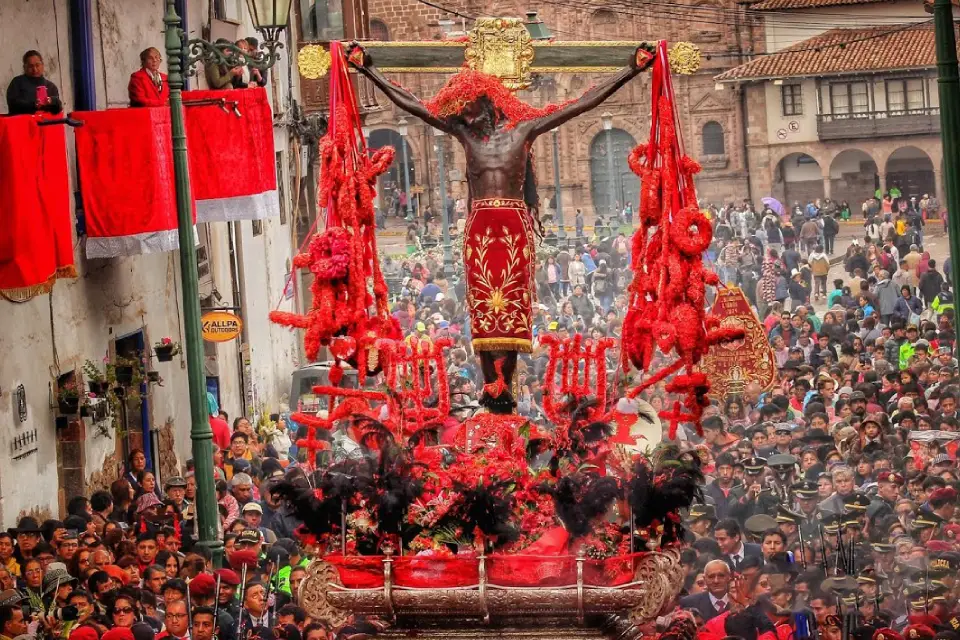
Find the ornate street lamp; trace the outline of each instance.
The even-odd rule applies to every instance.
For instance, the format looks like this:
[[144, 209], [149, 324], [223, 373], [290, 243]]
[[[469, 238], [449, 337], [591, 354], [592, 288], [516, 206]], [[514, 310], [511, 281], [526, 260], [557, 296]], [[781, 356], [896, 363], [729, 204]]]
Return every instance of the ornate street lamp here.
[[[273, 67], [279, 58], [278, 50], [284, 46], [280, 38], [282, 32], [288, 25], [291, 0], [247, 0], [253, 26], [261, 36], [259, 50], [249, 53], [230, 43], [215, 44], [202, 39], [190, 39], [185, 42], [186, 58], [182, 62], [182, 70], [185, 75], [192, 75], [195, 66], [199, 63], [213, 63], [229, 67], [246, 66], [264, 72]], [[179, 32], [178, 39], [182, 40], [185, 35], [179, 28], [180, 20], [174, 11], [172, 17], [176, 17], [176, 27]], [[169, 32], [171, 15], [169, 11], [164, 20]], [[172, 69], [174, 60], [170, 60], [168, 52], [168, 66]], [[168, 8], [171, 3], [167, 0]]]
[[408, 132], [407, 119], [404, 117], [400, 117], [397, 123], [397, 129], [401, 139], [404, 185], [406, 197], [406, 217], [407, 221], [413, 221], [412, 195], [410, 192], [410, 177], [408, 159], [407, 140]]
[[541, 41], [553, 39], [553, 36], [549, 29], [538, 16], [538, 11], [527, 11], [524, 25], [533, 40], [539, 40]]
[[193, 209], [182, 98], [184, 78], [199, 63], [225, 64], [229, 67], [248, 66], [266, 72], [276, 63], [278, 49], [282, 47], [279, 37], [289, 20], [290, 0], [247, 0], [254, 26], [263, 38], [259, 51], [249, 54], [234, 45], [215, 45], [200, 39], [187, 40], [175, 7], [175, 0], [166, 0], [166, 12], [164, 17], [170, 99], [172, 140], [178, 222], [185, 338], [184, 344], [187, 357], [192, 449], [197, 483], [197, 507], [196, 511], [198, 543], [210, 549], [216, 566], [220, 566], [222, 559], [222, 544], [219, 539], [219, 517], [213, 470], [212, 432], [209, 423], [204, 366], [204, 348], [201, 329], [197, 263], [192, 214]]
[[612, 139], [613, 117], [611, 113], [607, 112], [602, 112], [601, 117], [602, 125], [605, 132], [605, 138], [608, 172], [610, 183], [608, 188], [609, 198], [609, 209], [616, 215], [614, 203], [614, 195], [617, 190], [617, 182], [615, 174], [615, 167], [613, 153], [613, 143]]

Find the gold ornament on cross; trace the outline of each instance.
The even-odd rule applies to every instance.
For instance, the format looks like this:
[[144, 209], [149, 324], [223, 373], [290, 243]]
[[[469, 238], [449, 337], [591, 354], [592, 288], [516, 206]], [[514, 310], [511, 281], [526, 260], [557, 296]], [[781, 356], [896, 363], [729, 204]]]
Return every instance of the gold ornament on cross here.
[[688, 42], [676, 42], [670, 49], [668, 55], [670, 66], [672, 72], [681, 75], [692, 75], [701, 67], [702, 57], [700, 50], [695, 44]]
[[302, 48], [298, 54], [298, 68], [300, 73], [304, 78], [314, 80], [324, 77], [328, 72], [332, 63], [332, 59], [330, 53], [320, 45], [307, 45]]
[[528, 88], [531, 82], [530, 69], [535, 55], [531, 37], [522, 21], [517, 18], [479, 18], [470, 32], [468, 42], [464, 54], [467, 66], [471, 69], [498, 77], [509, 90], [518, 90]]

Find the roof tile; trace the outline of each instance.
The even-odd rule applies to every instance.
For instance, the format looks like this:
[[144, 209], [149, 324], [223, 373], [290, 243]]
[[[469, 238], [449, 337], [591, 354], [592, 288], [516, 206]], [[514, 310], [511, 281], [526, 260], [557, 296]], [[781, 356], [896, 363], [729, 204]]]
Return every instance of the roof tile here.
[[934, 31], [931, 24], [925, 23], [851, 29], [833, 29], [779, 51], [762, 55], [749, 62], [716, 76], [716, 81], [754, 80], [768, 78], [778, 78], [934, 67], [936, 62]]
[[764, 11], [802, 9], [849, 5], [872, 4], [882, 2], [891, 2], [895, 0], [762, 0], [754, 3], [749, 6], [749, 10]]

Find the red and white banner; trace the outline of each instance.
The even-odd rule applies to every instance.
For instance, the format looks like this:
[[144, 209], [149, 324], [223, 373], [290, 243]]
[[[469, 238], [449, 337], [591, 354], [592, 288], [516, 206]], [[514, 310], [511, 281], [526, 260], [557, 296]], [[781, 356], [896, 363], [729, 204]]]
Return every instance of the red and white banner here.
[[170, 112], [168, 108], [132, 108], [71, 114], [84, 124], [75, 131], [81, 191], [86, 221], [86, 254], [88, 258], [107, 258], [168, 251], [178, 249], [177, 220], [171, 141]]
[[191, 179], [197, 222], [249, 220], [277, 217], [280, 213], [277, 186], [272, 114], [265, 89], [258, 88], [226, 91], [192, 91], [183, 93]]
[[0, 172], [5, 186], [0, 192], [0, 209], [4, 218], [3, 231], [0, 235], [0, 295], [15, 302], [21, 302], [51, 290], [57, 278], [76, 277], [72, 239], [70, 207], [70, 194], [64, 124], [39, 126], [45, 117], [25, 115], [0, 119]]

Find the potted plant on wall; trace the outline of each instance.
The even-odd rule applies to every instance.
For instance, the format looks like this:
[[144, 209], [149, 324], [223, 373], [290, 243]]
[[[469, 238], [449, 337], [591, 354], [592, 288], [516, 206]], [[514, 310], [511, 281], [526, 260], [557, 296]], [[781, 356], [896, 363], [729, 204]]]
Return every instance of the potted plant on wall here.
[[164, 337], [154, 345], [154, 351], [158, 361], [165, 362], [172, 361], [173, 357], [181, 352], [181, 348], [179, 343], [175, 342], [169, 337]]
[[61, 415], [75, 415], [78, 413], [80, 404], [80, 390], [75, 380], [71, 380], [59, 384], [57, 394], [58, 409]]
[[135, 369], [140, 364], [135, 360], [118, 357], [113, 365], [113, 371], [116, 382], [122, 386], [127, 386], [133, 383], [135, 375]]
[[88, 359], [83, 366], [83, 374], [86, 381], [89, 393], [94, 397], [100, 398], [104, 396], [108, 389], [109, 385], [105, 375], [100, 370], [98, 366], [92, 361]]

